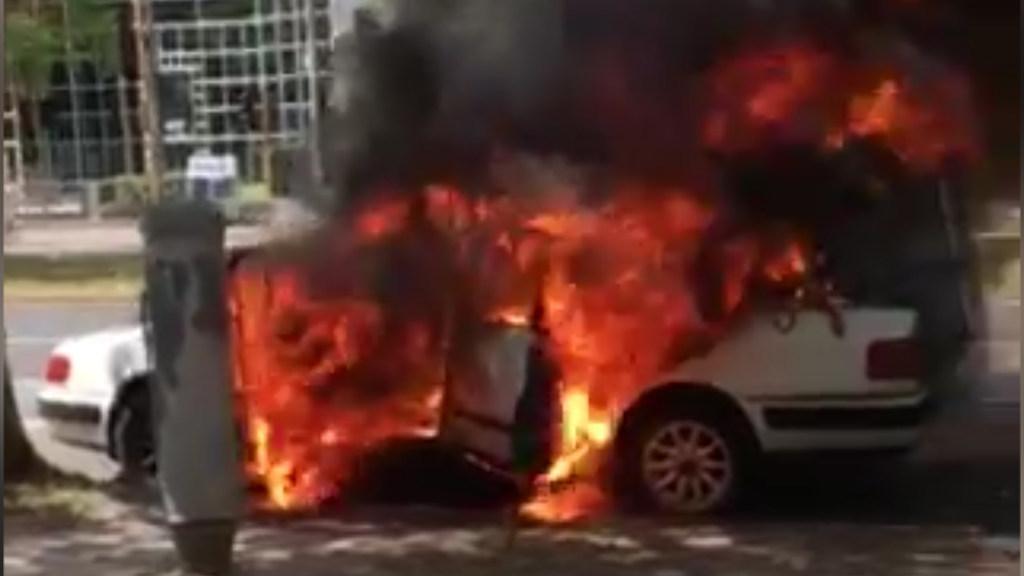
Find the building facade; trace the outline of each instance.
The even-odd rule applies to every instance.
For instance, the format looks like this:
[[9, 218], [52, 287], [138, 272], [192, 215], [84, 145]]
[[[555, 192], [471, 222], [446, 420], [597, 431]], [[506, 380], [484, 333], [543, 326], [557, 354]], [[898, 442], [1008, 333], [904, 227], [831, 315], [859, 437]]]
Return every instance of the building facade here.
[[[151, 32], [152, 60], [166, 172], [172, 176], [183, 169], [188, 155], [200, 149], [236, 155], [244, 180], [267, 180], [264, 158], [309, 144], [328, 69], [331, 33], [328, 0], [140, 0], [150, 2], [151, 21], [141, 24]], [[102, 67], [68, 49], [53, 68], [45, 95], [19, 103], [22, 129], [18, 141], [24, 152], [29, 179], [54, 181], [66, 189], [143, 172], [142, 118], [135, 13], [131, 0], [117, 0], [109, 6], [116, 15], [119, 55], [117, 66]], [[5, 153], [14, 149], [7, 144], [13, 134], [5, 131]]]

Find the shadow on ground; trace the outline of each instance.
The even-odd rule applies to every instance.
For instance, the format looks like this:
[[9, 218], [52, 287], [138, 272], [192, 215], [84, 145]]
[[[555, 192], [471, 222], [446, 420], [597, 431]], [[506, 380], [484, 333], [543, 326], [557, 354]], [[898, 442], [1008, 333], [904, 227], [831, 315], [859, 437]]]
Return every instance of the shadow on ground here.
[[889, 457], [851, 459], [823, 457], [785, 459], [774, 463], [747, 503], [741, 518], [758, 521], [871, 523], [894, 525], [969, 525], [1004, 534], [1020, 534], [1020, 460], [1005, 459], [969, 462], [945, 461], [916, 462]]
[[[510, 526], [500, 508], [511, 496], [510, 488], [431, 445], [405, 444], [365, 461], [348, 500], [332, 502], [315, 516], [253, 515], [240, 533], [236, 550], [241, 575], [430, 574], [565, 574], [569, 573], [674, 575], [720, 573], [795, 574], [1018, 574], [1020, 549], [1007, 538], [992, 538], [992, 534], [1019, 534], [1019, 464], [1004, 456], [969, 460], [911, 457], [903, 463], [876, 459], [798, 458], [774, 461], [743, 512], [711, 522], [623, 514], [607, 515], [569, 526], [522, 525], [509, 545]], [[176, 560], [161, 519], [154, 486], [143, 484], [109, 486], [93, 493], [103, 500], [92, 512], [70, 520], [34, 513], [31, 506], [5, 512], [4, 570], [10, 574], [142, 575], [172, 571]]]
[[[499, 515], [404, 508], [400, 510], [353, 511], [343, 520], [325, 518], [250, 522], [239, 535], [235, 552], [241, 576], [288, 574], [307, 576], [345, 574], [387, 575], [430, 574], [517, 574], [550, 575], [586, 572], [593, 575], [638, 574], [674, 575], [722, 573], [792, 574], [896, 574], [929, 573], [987, 575], [1016, 574], [1019, 568], [1016, 556], [986, 541], [980, 530], [960, 527], [879, 526], [868, 529], [851, 524], [825, 524], [808, 531], [773, 523], [685, 524], [642, 518], [604, 518], [569, 527], [523, 526], [511, 542]], [[118, 576], [167, 573], [175, 567], [173, 548], [159, 526], [132, 518], [80, 526], [73, 530], [25, 531], [20, 518], [6, 518], [4, 569], [9, 575], [62, 574]]]

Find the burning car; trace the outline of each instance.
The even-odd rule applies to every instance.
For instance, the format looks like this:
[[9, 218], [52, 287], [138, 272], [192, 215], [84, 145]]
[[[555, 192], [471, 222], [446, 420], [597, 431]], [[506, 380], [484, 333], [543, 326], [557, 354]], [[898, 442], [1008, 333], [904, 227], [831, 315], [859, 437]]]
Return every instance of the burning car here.
[[[527, 474], [528, 512], [544, 518], [574, 517], [602, 505], [599, 477], [665, 509], [698, 513], [727, 506], [764, 453], [826, 449], [904, 448], [912, 445], [925, 403], [959, 355], [971, 328], [962, 190], [954, 187], [979, 152], [967, 82], [952, 69], [871, 28], [878, 14], [844, 2], [613, 2], [598, 0], [487, 0], [435, 3], [395, 0], [380, 17], [362, 10], [351, 33], [337, 38], [337, 74], [323, 128], [327, 196], [313, 198], [324, 216], [322, 227], [296, 241], [235, 262], [228, 287], [237, 416], [247, 444], [246, 469], [275, 509], [313, 508], [345, 490], [362, 454], [398, 437], [434, 437], [497, 473]], [[107, 374], [99, 424], [119, 420], [123, 383]], [[129, 439], [114, 436], [110, 443], [120, 455]], [[530, 388], [531, 373], [545, 374], [541, 388]]]
[[[717, 510], [731, 502], [763, 454], [798, 451], [891, 449], [912, 447], [921, 420], [925, 391], [921, 384], [913, 311], [864, 307], [834, 302], [821, 309], [795, 303], [791, 294], [773, 301], [766, 297], [726, 342], [690, 353], [689, 358], [616, 399], [617, 408], [597, 411], [583, 389], [563, 390], [546, 483], [615, 481], [630, 494], [664, 509], [689, 513]], [[393, 437], [432, 436], [488, 469], [508, 473], [514, 458], [513, 431], [517, 405], [524, 388], [526, 351], [536, 336], [524, 317], [508, 311], [494, 318], [477, 345], [476, 361], [453, 369], [478, 371], [483, 377], [442, 376], [446, 389], [432, 382], [419, 389], [335, 400], [314, 390], [328, 362], [344, 361], [342, 329], [326, 310], [319, 317], [331, 324], [332, 351], [314, 343], [319, 330], [312, 315], [303, 320], [296, 299], [287, 315], [273, 315], [278, 323], [272, 335], [252, 332], [259, 315], [243, 315], [237, 307], [251, 301], [233, 293], [236, 350], [250, 358], [236, 361], [240, 386], [276, 383], [276, 395], [309, 392], [316, 403], [331, 403], [333, 412], [296, 423], [292, 431], [270, 428], [290, 410], [314, 417], [316, 408], [280, 405], [277, 413], [267, 412], [261, 396], [240, 394], [240, 418], [247, 420], [250, 471], [267, 487], [271, 501], [284, 508], [315, 502], [337, 490], [355, 453]], [[142, 327], [128, 327], [71, 339], [57, 346], [47, 365], [47, 384], [38, 395], [42, 414], [58, 438], [103, 447], [126, 468], [151, 468], [153, 447], [148, 390], [150, 375]], [[233, 284], [237, 290], [254, 289], [253, 275], [268, 272], [256, 254], [236, 260]], [[288, 292], [283, 277], [263, 277], [270, 302]], [[289, 392], [288, 375], [279, 371], [296, 363], [313, 369], [294, 373], [306, 379]], [[274, 338], [278, 351], [262, 350], [251, 338]], [[290, 458], [293, 467], [308, 466], [308, 481], [285, 467]], [[317, 347], [332, 360], [301, 358]], [[541, 504], [537, 514], [565, 514], [555, 504], [549, 511]], [[286, 349], [305, 337], [307, 348]], [[245, 376], [254, 367], [261, 376]]]

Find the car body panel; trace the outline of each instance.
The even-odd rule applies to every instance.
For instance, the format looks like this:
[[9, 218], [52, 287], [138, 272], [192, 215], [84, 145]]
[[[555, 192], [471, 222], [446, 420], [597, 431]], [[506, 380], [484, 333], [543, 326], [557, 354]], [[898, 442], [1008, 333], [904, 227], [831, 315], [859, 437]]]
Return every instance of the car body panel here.
[[[848, 307], [842, 310], [843, 332], [837, 335], [828, 314], [810, 309], [797, 312], [792, 328], [780, 327], [772, 313], [755, 314], [705, 355], [687, 359], [626, 399], [622, 411], [648, 391], [664, 385], [696, 385], [713, 387], [734, 400], [746, 415], [763, 450], [768, 452], [831, 449], [868, 450], [908, 447], [917, 439], [917, 419], [895, 420], [887, 417], [876, 426], [872, 424], [873, 414], [897, 415], [920, 408], [926, 396], [919, 382], [910, 380], [872, 381], [866, 377], [866, 349], [873, 340], [909, 337], [913, 333], [915, 316], [911, 311]], [[524, 382], [525, 352], [533, 338], [524, 327], [497, 327], [482, 343], [475, 374], [453, 380], [475, 383], [447, 390], [439, 439], [501, 466], [511, 459], [511, 428], [515, 407]], [[44, 386], [38, 397], [43, 402], [97, 406], [102, 418], [93, 428], [77, 429], [79, 423], [51, 422], [51, 428], [80, 433], [82, 442], [103, 446], [110, 415], [125, 383], [149, 372], [142, 327], [134, 326], [100, 332], [62, 342], [54, 351], [72, 357], [72, 375], [66, 386]], [[852, 424], [831, 425], [846, 420]]]
[[755, 314], [704, 356], [691, 358], [663, 374], [655, 385], [691, 384], [711, 386], [725, 393], [738, 404], [751, 424], [762, 450], [767, 452], [805, 450], [860, 449], [871, 450], [911, 446], [916, 440], [919, 421], [913, 420], [905, 427], [886, 424], [862, 425], [851, 419], [852, 425], [840, 428], [812, 424], [780, 430], [770, 424], [766, 414], [774, 410], [809, 413], [835, 411], [864, 415], [908, 409], [921, 410], [926, 396], [921, 383], [915, 380], [871, 380], [866, 377], [867, 348], [875, 340], [906, 338], [913, 334], [916, 314], [907, 310], [854, 307], [840, 309], [842, 331], [837, 333], [828, 314], [821, 310], [805, 309], [796, 312], [790, 328], [771, 314]]
[[513, 423], [516, 404], [523, 390], [525, 381], [527, 351], [533, 340], [532, 332], [522, 327], [492, 324], [489, 333], [482, 341], [477, 356], [479, 362], [467, 368], [476, 372], [452, 380], [454, 384], [446, 392], [446, 407], [440, 436], [444, 441], [485, 457], [499, 465], [507, 464], [512, 458], [510, 435]]
[[71, 360], [71, 369], [68, 379], [62, 385], [43, 382], [38, 386], [37, 401], [40, 407], [40, 414], [54, 437], [68, 442], [104, 448], [108, 445], [107, 431], [113, 409], [121, 389], [130, 382], [149, 373], [149, 366], [141, 325], [113, 328], [64, 340], [55, 347], [51, 354], [62, 354]]
[[70, 444], [83, 445], [102, 449], [106, 447], [107, 441], [105, 430], [110, 394], [83, 394], [76, 390], [65, 389], [40, 381], [37, 386], [37, 402], [40, 417], [46, 424], [48, 430], [54, 438]]
[[912, 333], [914, 320], [913, 312], [858, 308], [842, 312], [843, 334], [834, 333], [829, 317], [821, 311], [805, 310], [797, 312], [791, 329], [785, 331], [776, 326], [771, 315], [754, 315], [704, 356], [689, 359], [661, 377], [660, 381], [695, 382], [706, 383], [728, 390], [732, 396], [753, 401], [804, 398], [826, 400], [830, 397], [903, 396], [920, 392], [916, 381], [871, 381], [866, 378], [866, 350], [872, 341], [905, 337]]

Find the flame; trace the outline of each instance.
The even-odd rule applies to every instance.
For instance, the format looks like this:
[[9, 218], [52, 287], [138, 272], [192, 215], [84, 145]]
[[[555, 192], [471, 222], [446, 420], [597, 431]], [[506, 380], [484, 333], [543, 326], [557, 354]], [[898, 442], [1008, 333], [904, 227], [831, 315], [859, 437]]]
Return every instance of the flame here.
[[762, 145], [768, 139], [803, 128], [806, 123], [797, 120], [809, 115], [824, 115], [830, 79], [834, 76], [836, 64], [829, 55], [811, 46], [797, 43], [776, 46], [743, 53], [723, 63], [711, 72], [712, 109], [704, 119], [704, 141], [710, 148], [722, 150], [743, 150]]
[[861, 136], [889, 132], [895, 122], [899, 106], [900, 88], [898, 82], [887, 78], [871, 95], [854, 97], [850, 107], [849, 132]]
[[[522, 513], [547, 521], [571, 521], [606, 505], [593, 473], [611, 445], [620, 413], [664, 370], [717, 339], [746, 302], [754, 281], [796, 286], [814, 274], [814, 245], [795, 231], [770, 235], [755, 226], [722, 239], [708, 232], [732, 216], [718, 191], [628, 178], [616, 164], [595, 191], [578, 182], [485, 183], [471, 192], [453, 183], [437, 182], [415, 189], [374, 193], [329, 228], [331, 242], [316, 246], [314, 262], [259, 262], [232, 275], [230, 310], [233, 316], [235, 389], [248, 443], [246, 470], [265, 487], [270, 505], [282, 509], [311, 508], [343, 490], [361, 454], [394, 437], [435, 435], [448, 386], [470, 385], [477, 325], [495, 322], [526, 327], [539, 283], [545, 303], [548, 353], [560, 369], [560, 420], [552, 465], [536, 479], [537, 495], [521, 508]], [[911, 169], [934, 170], [951, 155], [976, 152], [976, 136], [954, 111], [966, 98], [955, 80], [926, 82], [851, 62], [810, 44], [789, 42], [736, 53], [711, 65], [701, 89], [708, 106], [687, 113], [699, 114], [696, 136], [705, 147], [727, 156], [793, 143], [838, 154], [860, 139], [879, 143]], [[640, 89], [624, 74], [609, 74], [609, 92], [596, 94], [613, 108], [627, 108]], [[640, 126], [654, 126], [660, 114], [647, 110], [636, 116]]]
[[[346, 385], [351, 374], [369, 354], [374, 354], [382, 329], [382, 313], [373, 303], [354, 300], [327, 303], [315, 302], [304, 292], [301, 280], [292, 269], [243, 269], [233, 274], [231, 296], [235, 330], [235, 383], [250, 448], [247, 471], [266, 487], [268, 503], [279, 509], [310, 508], [336, 492], [340, 483], [352, 472], [353, 461], [365, 446], [398, 436], [421, 436], [433, 433], [441, 395], [439, 381], [428, 379], [380, 401]], [[415, 346], [415, 336], [407, 337], [408, 366], [428, 363], [421, 357], [429, 354]]]
[[600, 510], [607, 506], [607, 497], [592, 477], [576, 477], [586, 459], [596, 457], [612, 441], [612, 423], [610, 415], [592, 410], [588, 393], [584, 388], [568, 386], [561, 399], [562, 422], [559, 454], [547, 471], [536, 480], [537, 493], [520, 507], [520, 514], [536, 520], [553, 523], [573, 522]]
[[960, 120], [960, 116], [943, 112], [956, 106], [956, 100], [965, 99], [955, 81], [941, 83], [928, 89], [915, 89], [907, 83], [895, 78], [884, 78], [875, 87], [863, 94], [853, 94], [848, 106], [845, 136], [833, 139], [832, 146], [843, 142], [850, 137], [875, 138], [883, 142], [907, 165], [920, 170], [933, 171], [939, 169], [947, 158], [957, 154], [970, 158], [977, 155], [979, 147], [972, 126]]
[[[703, 143], [711, 149], [731, 152], [761, 149], [779, 143], [802, 143], [819, 145], [823, 150], [838, 151], [855, 139], [873, 138], [882, 143], [910, 168], [927, 172], [937, 171], [948, 157], [976, 160], [980, 148], [969, 110], [970, 97], [966, 82], [951, 73], [914, 84], [899, 75], [879, 75], [870, 71], [869, 64], [841, 60], [818, 48], [797, 41], [740, 53], [714, 67], [709, 81], [712, 105], [703, 119]], [[858, 88], [854, 79], [873, 75], [877, 80], [865, 89]]]
[[[598, 208], [509, 202], [507, 198], [471, 202], [456, 187], [432, 186], [423, 190], [427, 218], [450, 236], [451, 247], [477, 293], [469, 299], [482, 318], [526, 326], [533, 279], [542, 268], [551, 353], [562, 371], [561, 428], [553, 465], [537, 482], [549, 487], [572, 482], [587, 474], [612, 439], [616, 410], [662, 369], [681, 336], [703, 329], [687, 280], [697, 241], [714, 217], [714, 209], [677, 190], [639, 190], [636, 184], [623, 184], [613, 200]], [[359, 454], [389, 438], [435, 433], [443, 394], [444, 335], [416, 319], [404, 317], [365, 294], [323, 299], [310, 295], [302, 266], [257, 263], [232, 275], [231, 306], [234, 315], [236, 387], [251, 449], [248, 471], [267, 488], [269, 502], [278, 509], [313, 507], [342, 488]], [[383, 240], [413, 234], [411, 203], [386, 199], [366, 205], [355, 217], [349, 245], [372, 252], [385, 246]], [[563, 497], [557, 489], [547, 496], [547, 508], [554, 517], [579, 504], [579, 496]], [[474, 258], [467, 239], [473, 239], [489, 258]], [[649, 342], [638, 350], [626, 343]], [[641, 191], [648, 199], [634, 200]]]
[[[473, 236], [503, 258], [491, 259], [503, 267], [498, 274], [476, 270], [478, 285], [526, 286], [542, 262], [551, 352], [563, 373], [558, 451], [550, 468], [537, 479], [538, 497], [524, 505], [523, 513], [552, 521], [578, 518], [585, 509], [599, 507], [598, 488], [590, 476], [612, 439], [616, 413], [663, 368], [686, 338], [709, 328], [695, 309], [688, 278], [701, 236], [714, 219], [714, 209], [679, 190], [638, 190], [635, 184], [620, 185], [615, 199], [596, 209], [518, 205], [500, 201], [471, 204], [457, 188], [433, 186], [424, 190], [430, 221], [454, 223], [453, 241]], [[400, 379], [422, 383], [402, 386], [372, 402], [358, 396], [360, 370], [379, 370], [396, 356], [393, 350], [382, 356], [382, 342], [395, 343], [385, 328], [396, 321], [375, 301], [352, 297], [323, 302], [309, 296], [299, 270], [278, 267], [243, 271], [235, 274], [232, 307], [236, 312], [237, 341], [244, 352], [236, 354], [236, 374], [252, 452], [249, 472], [266, 485], [271, 505], [285, 509], [313, 506], [340, 489], [358, 453], [391, 437], [433, 434], [442, 402], [442, 383], [436, 372], [439, 337], [415, 322], [406, 321], [399, 340], [407, 357]], [[409, 204], [386, 201], [355, 218], [355, 245], [370, 245], [408, 231]], [[747, 238], [725, 251], [730, 272], [726, 284], [726, 310], [737, 308], [758, 257], [756, 240]], [[499, 289], [484, 317], [524, 327], [528, 321], [529, 299]], [[801, 253], [795, 247], [778, 261], [766, 261], [764, 271], [770, 279], [806, 272]]]
[[499, 322], [510, 326], [525, 327], [529, 325], [529, 310], [522, 307], [512, 307], [496, 310], [491, 316], [491, 321]]
[[549, 523], [568, 523], [592, 516], [608, 507], [608, 497], [599, 487], [592, 483], [577, 483], [556, 491], [542, 492], [523, 505], [519, 511], [521, 515], [539, 521]]
[[355, 225], [359, 237], [367, 241], [373, 241], [394, 234], [403, 228], [409, 215], [410, 206], [406, 200], [399, 198], [376, 202], [367, 209], [361, 212], [356, 220]]
[[562, 394], [561, 403], [562, 422], [560, 455], [541, 478], [542, 483], [551, 484], [569, 479], [582, 459], [590, 453], [607, 445], [611, 438], [611, 419], [606, 415], [595, 414], [591, 409], [589, 396], [586, 390], [581, 388], [571, 388]]
[[809, 266], [807, 260], [806, 249], [799, 241], [791, 241], [775, 256], [766, 261], [763, 268], [763, 274], [769, 280], [778, 284], [782, 284], [803, 278], [809, 272]]

